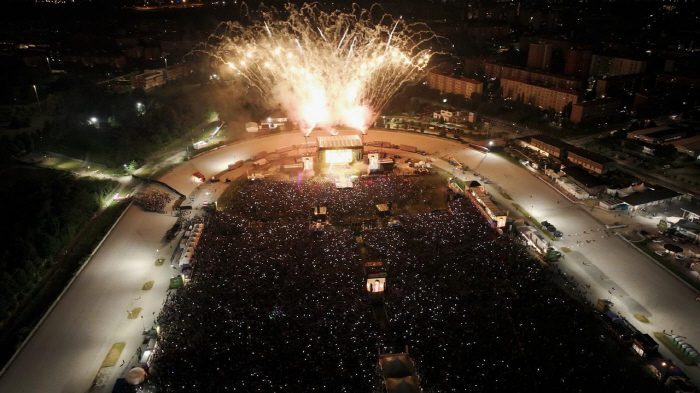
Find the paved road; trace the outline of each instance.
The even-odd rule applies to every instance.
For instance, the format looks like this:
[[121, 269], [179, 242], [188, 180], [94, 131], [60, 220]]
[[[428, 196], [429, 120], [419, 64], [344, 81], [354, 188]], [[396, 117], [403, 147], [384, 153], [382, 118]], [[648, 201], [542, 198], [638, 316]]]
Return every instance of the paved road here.
[[[143, 212], [139, 207], [131, 207], [97, 253], [0, 380], [0, 392], [22, 393], [27, 392], [84, 392], [88, 390], [112, 343], [123, 341], [127, 344], [120, 360], [131, 358], [141, 340], [142, 321], [127, 319], [127, 310], [142, 306], [146, 326], [152, 322], [152, 313], [158, 310], [164, 298], [168, 280], [175, 272], [166, 264], [157, 268], [154, 263], [157, 256], [169, 257], [171, 249], [162, 243], [162, 237], [176, 219], [168, 215]], [[365, 141], [384, 140], [421, 147], [434, 157], [450, 154], [472, 167], [483, 161], [478, 171], [507, 190], [514, 200], [526, 208], [539, 220], [549, 220], [567, 235], [555, 245], [573, 249], [560, 264], [564, 270], [576, 276], [582, 284], [591, 284], [591, 299], [608, 296], [608, 290], [615, 286], [612, 298], [617, 310], [645, 332], [670, 330], [687, 337], [689, 342], [700, 347], [700, 306], [694, 299], [694, 293], [641, 254], [628, 248], [626, 243], [618, 237], [604, 237], [595, 229], [604, 227], [600, 221], [567, 200], [554, 189], [534, 177], [523, 168], [492, 154], [484, 158], [483, 154], [446, 140], [422, 135], [376, 130], [369, 133]], [[240, 143], [207, 153], [183, 164], [160, 178], [187, 196], [196, 191], [198, 184], [191, 179], [191, 173], [198, 171], [208, 177], [226, 169], [228, 164], [250, 156], [262, 150], [271, 151], [275, 148], [304, 142], [302, 134], [280, 134], [269, 137]], [[635, 313], [643, 313], [652, 321], [643, 327], [631, 316]], [[503, 199], [491, 184], [487, 187], [500, 203], [508, 206], [513, 202]], [[152, 291], [141, 291], [141, 286], [148, 280], [156, 280]], [[124, 370], [116, 366], [108, 379], [113, 382]], [[700, 374], [696, 368], [685, 371], [700, 382]], [[219, 186], [208, 188], [217, 195], [224, 187]], [[245, 173], [244, 167], [229, 175], [233, 177]], [[437, 161], [438, 165], [450, 170], [448, 164]], [[109, 385], [97, 391], [111, 391]]]

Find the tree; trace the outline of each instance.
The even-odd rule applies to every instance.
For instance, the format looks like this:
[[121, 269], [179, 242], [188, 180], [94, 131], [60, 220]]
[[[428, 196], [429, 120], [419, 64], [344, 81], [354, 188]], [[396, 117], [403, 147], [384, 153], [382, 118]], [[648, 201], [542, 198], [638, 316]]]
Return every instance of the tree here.
[[446, 132], [445, 128], [441, 128], [439, 134], [440, 137], [446, 137]]
[[568, 102], [563, 108], [561, 112], [562, 118], [565, 119], [566, 119], [570, 118], [572, 110], [573, 104], [572, 102]]

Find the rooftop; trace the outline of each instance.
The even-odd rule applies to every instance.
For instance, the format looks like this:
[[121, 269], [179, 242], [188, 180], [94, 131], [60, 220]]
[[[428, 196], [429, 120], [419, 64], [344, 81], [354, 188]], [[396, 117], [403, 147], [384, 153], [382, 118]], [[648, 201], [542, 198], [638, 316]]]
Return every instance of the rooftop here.
[[357, 135], [339, 135], [337, 136], [322, 136], [317, 138], [317, 144], [320, 149], [330, 149], [353, 148], [362, 148], [363, 144], [361, 138]]
[[559, 79], [567, 80], [571, 81], [580, 82], [580, 79], [574, 77], [546, 72], [544, 71], [528, 69], [524, 67], [517, 66], [504, 63], [492, 62], [487, 62], [484, 64], [492, 64], [496, 66], [511, 68], [522, 70], [530, 73], [549, 76], [555, 77]]
[[660, 131], [672, 129], [668, 126], [657, 126], [659, 127], [646, 128], [638, 130], [628, 132], [628, 138], [630, 138], [637, 135], [645, 135], [653, 133]]
[[[675, 138], [679, 135], [686, 134], [688, 131], [684, 129], [674, 128], [663, 128], [656, 131], [644, 133], [643, 135], [646, 138], [655, 139], [663, 139], [667, 137]], [[635, 136], [642, 136], [636, 133]]]
[[572, 105], [577, 106], [585, 107], [603, 105], [613, 104], [617, 104], [621, 103], [617, 100], [613, 98], [607, 97], [609, 98], [604, 98], [598, 99], [582, 102], [575, 104]]
[[436, 69], [432, 69], [428, 72], [431, 73], [436, 74], [452, 78], [452, 79], [456, 79], [476, 84], [481, 84], [484, 82], [474, 79], [468, 78], [461, 76], [455, 76], [449, 72], [443, 71]]
[[578, 147], [574, 147], [569, 150], [569, 154], [574, 154], [579, 156], [590, 160], [600, 164], [610, 163], [614, 161], [604, 156], [586, 149]]
[[620, 199], [625, 203], [632, 206], [636, 206], [645, 204], [656, 201], [660, 201], [672, 198], [681, 195], [673, 190], [668, 189], [664, 187], [653, 185], [655, 186], [649, 186], [648, 190], [643, 192], [636, 193]]
[[692, 202], [681, 206], [681, 210], [692, 213], [696, 215], [700, 215], [700, 203], [694, 201]]
[[505, 77], [501, 80], [508, 80], [525, 84], [538, 87], [573, 95], [577, 96], [580, 94], [576, 90], [563, 88], [558, 87], [530, 81], [521, 79], [513, 78], [507, 78]]
[[531, 137], [531, 142], [535, 140], [542, 142], [549, 145], [554, 146], [562, 150], [573, 148], [573, 146], [567, 143], [556, 138], [551, 137], [543, 134], [539, 134]]
[[579, 167], [571, 167], [567, 166], [564, 170], [567, 176], [586, 187], [591, 188], [603, 185], [603, 182], [597, 177], [592, 175], [587, 171]]
[[700, 234], [700, 224], [697, 223], [689, 220], [684, 219], [680, 219], [675, 225], [684, 229], [688, 231], [692, 232], [696, 234]]
[[671, 142], [669, 142], [675, 146], [681, 146], [693, 149], [700, 149], [700, 135], [696, 135], [694, 136], [677, 140]]

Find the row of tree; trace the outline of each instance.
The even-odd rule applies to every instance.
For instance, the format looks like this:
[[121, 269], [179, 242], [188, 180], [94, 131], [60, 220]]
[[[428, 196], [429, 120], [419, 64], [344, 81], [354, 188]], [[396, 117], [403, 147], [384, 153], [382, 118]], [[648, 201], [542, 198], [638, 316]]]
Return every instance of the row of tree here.
[[186, 94], [148, 96], [138, 91], [128, 94], [110, 94], [94, 84], [76, 83], [69, 88], [50, 94], [43, 103], [44, 113], [48, 119], [41, 128], [31, 133], [20, 134], [13, 138], [3, 136], [0, 141], [0, 153], [15, 156], [36, 150], [57, 150], [79, 157], [89, 154], [98, 161], [110, 166], [119, 167], [133, 160], [142, 161], [155, 151], [176, 139], [192, 131], [195, 126], [202, 123], [209, 113], [212, 104], [205, 99], [205, 88], [201, 86], [188, 90]]
[[0, 321], [4, 320], [34, 287], [37, 282], [70, 242], [74, 239], [81, 229], [100, 209], [103, 201], [112, 193], [117, 185], [115, 181], [78, 178], [67, 172], [18, 164], [5, 166], [2, 170], [3, 186], [0, 192], [0, 203], [4, 208], [5, 221], [1, 231], [4, 245], [0, 250], [0, 269], [3, 278], [0, 287]]

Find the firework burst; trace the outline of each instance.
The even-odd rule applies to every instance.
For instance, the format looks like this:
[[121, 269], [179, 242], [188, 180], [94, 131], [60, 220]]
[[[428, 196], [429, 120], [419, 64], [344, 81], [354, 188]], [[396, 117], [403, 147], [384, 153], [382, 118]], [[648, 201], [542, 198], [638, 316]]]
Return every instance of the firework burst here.
[[316, 126], [331, 130], [336, 126], [347, 126], [364, 132], [374, 121], [378, 113], [403, 84], [415, 82], [422, 76], [432, 54], [430, 47], [436, 36], [425, 24], [408, 23], [402, 17], [396, 18], [382, 12], [377, 5], [367, 10], [355, 5], [351, 12], [326, 12], [316, 3], [301, 6], [287, 5], [284, 10], [264, 9], [246, 26], [236, 22], [225, 23], [220, 34], [211, 37], [203, 49], [245, 79], [258, 90], [271, 106], [281, 106], [306, 135]]

